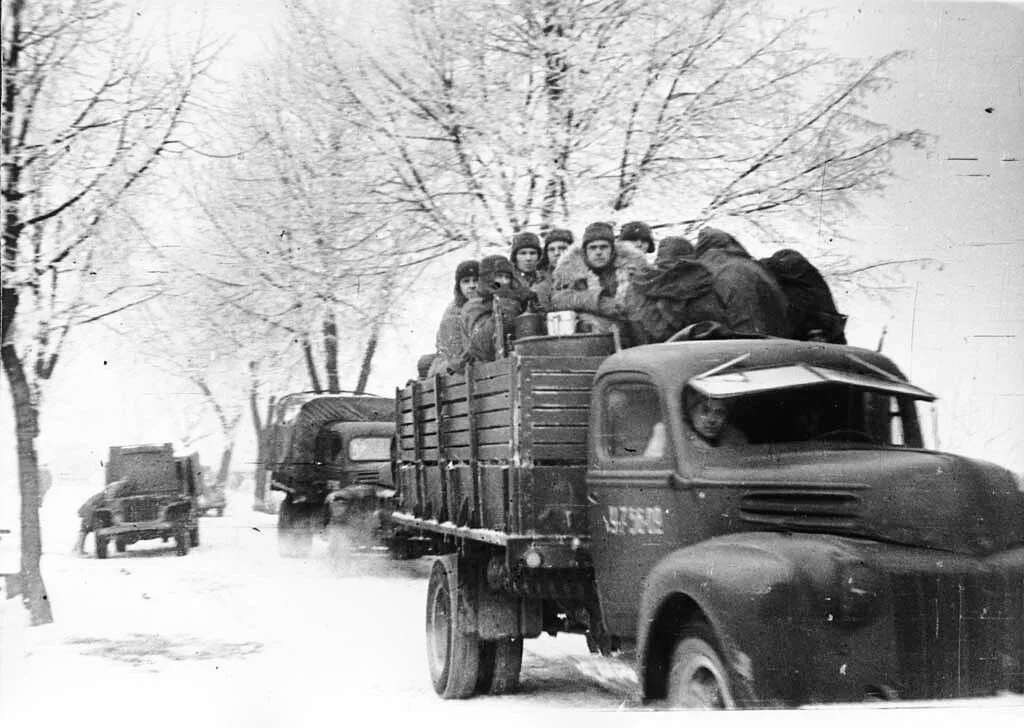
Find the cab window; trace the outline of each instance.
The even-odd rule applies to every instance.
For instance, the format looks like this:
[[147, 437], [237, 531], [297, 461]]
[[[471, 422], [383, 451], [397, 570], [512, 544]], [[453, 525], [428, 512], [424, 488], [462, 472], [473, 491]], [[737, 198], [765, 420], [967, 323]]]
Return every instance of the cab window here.
[[664, 459], [668, 450], [668, 438], [657, 389], [651, 383], [635, 382], [613, 383], [605, 388], [602, 398], [601, 434], [599, 440], [601, 456], [618, 459]]

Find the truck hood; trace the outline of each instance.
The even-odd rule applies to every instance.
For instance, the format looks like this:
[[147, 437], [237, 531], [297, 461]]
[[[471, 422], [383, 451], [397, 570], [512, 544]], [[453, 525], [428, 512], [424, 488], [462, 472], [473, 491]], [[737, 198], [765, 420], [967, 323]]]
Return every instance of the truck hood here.
[[742, 521], [744, 530], [755, 524], [770, 530], [825, 531], [981, 556], [1024, 545], [1024, 495], [1013, 473], [994, 464], [944, 453], [898, 449], [811, 449], [746, 455], [737, 461], [727, 477], [738, 485], [736, 501], [730, 514]]

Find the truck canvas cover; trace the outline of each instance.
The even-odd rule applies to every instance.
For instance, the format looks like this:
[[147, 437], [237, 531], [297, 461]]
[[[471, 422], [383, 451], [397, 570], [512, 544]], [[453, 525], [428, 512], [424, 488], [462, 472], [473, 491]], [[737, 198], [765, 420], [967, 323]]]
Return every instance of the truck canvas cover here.
[[317, 434], [326, 423], [337, 422], [390, 422], [394, 420], [394, 399], [367, 395], [321, 395], [311, 397], [295, 410], [294, 404], [283, 400], [281, 405], [282, 420], [274, 424], [272, 446], [268, 456], [268, 467], [275, 470], [291, 465], [312, 464], [314, 460], [314, 446]]

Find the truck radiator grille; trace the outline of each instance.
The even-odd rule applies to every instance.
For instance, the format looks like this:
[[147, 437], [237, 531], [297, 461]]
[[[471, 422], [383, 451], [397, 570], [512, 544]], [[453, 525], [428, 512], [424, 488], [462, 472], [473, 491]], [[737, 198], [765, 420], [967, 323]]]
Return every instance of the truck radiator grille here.
[[989, 695], [1002, 691], [1024, 692], [1024, 575], [1018, 573], [945, 573], [925, 575], [894, 575], [893, 580], [893, 625], [897, 646], [899, 676], [893, 683], [902, 699], [952, 698]]
[[351, 478], [350, 483], [353, 485], [375, 485], [378, 481], [378, 475], [376, 471], [358, 471], [351, 474]]
[[149, 499], [127, 499], [122, 502], [122, 520], [130, 522], [136, 522], [157, 520], [159, 513], [159, 503]]
[[809, 492], [805, 490], [773, 490], [748, 493], [742, 496], [740, 504], [740, 517], [749, 523], [798, 530], [834, 529], [851, 528], [858, 523], [860, 501], [858, 497], [847, 492], [825, 491]]

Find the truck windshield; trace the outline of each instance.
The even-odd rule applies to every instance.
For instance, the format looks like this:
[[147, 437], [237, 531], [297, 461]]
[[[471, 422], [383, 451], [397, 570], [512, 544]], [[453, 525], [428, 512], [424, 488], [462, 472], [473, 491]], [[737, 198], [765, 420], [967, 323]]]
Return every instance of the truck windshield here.
[[389, 461], [391, 441], [390, 437], [356, 437], [349, 440], [348, 456], [350, 461]]
[[[826, 447], [832, 443], [919, 448], [924, 446], [921, 422], [918, 416], [918, 406], [921, 400], [909, 394], [876, 391], [853, 385], [835, 383], [811, 387], [759, 392], [725, 398], [708, 398], [706, 394], [690, 388], [686, 390], [686, 411], [691, 413], [701, 400], [720, 403], [715, 407], [734, 435], [733, 442], [752, 445], [778, 443], [813, 442]], [[688, 426], [694, 430], [693, 416], [688, 414]]]

